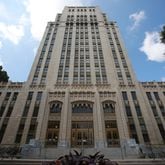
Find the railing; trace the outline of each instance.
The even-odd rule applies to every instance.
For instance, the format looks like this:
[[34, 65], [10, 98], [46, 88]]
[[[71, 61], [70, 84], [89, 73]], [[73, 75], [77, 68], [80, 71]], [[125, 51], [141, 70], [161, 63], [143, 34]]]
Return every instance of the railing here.
[[45, 146], [47, 147], [49, 147], [54, 146], [52, 147], [56, 146], [57, 147], [58, 140], [54, 139], [49, 139], [45, 141]]
[[156, 158], [160, 158], [165, 159], [165, 147], [164, 145], [156, 144], [146, 144], [146, 145], [142, 147], [140, 145], [139, 150], [139, 154], [141, 158], [151, 158], [155, 159]]
[[80, 139], [78, 140], [74, 140], [76, 141], [72, 142], [72, 146], [70, 147], [84, 148], [89, 148], [93, 147], [94, 144], [92, 143], [94, 143], [92, 139], [89, 140], [88, 138], [88, 140], [84, 139]]
[[119, 147], [120, 145], [120, 140], [118, 139], [108, 139], [107, 142], [108, 147]]

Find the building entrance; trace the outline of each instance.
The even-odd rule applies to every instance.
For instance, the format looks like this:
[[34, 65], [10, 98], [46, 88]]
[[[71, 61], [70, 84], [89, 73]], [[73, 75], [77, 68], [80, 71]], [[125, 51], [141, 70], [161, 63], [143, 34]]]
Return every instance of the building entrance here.
[[74, 147], [79, 147], [77, 148], [86, 147], [93, 147], [94, 143], [93, 128], [93, 124], [92, 120], [90, 123], [89, 121], [85, 122], [86, 121], [80, 122], [74, 122], [73, 120], [72, 125], [71, 142], [71, 146]]
[[111, 120], [109, 121], [105, 121], [105, 127], [107, 142], [108, 147], [118, 147], [120, 144], [119, 140], [119, 136], [117, 126], [117, 124], [115, 120]]

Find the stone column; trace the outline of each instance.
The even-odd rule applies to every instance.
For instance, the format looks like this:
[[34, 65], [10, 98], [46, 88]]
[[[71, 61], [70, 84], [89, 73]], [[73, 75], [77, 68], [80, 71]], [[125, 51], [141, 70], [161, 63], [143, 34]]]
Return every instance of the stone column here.
[[[45, 137], [47, 129], [48, 118], [49, 112], [49, 106], [47, 106], [48, 104], [47, 105], [48, 92], [46, 91], [44, 91], [42, 95], [42, 99], [41, 99], [39, 111], [37, 119], [38, 123], [37, 129], [36, 132], [36, 137], [37, 141], [39, 139], [43, 142], [45, 139]], [[44, 128], [46, 129], [43, 129]]]
[[122, 104], [120, 94], [119, 92], [115, 93], [117, 94], [116, 98], [117, 97], [116, 101], [117, 100], [115, 108], [116, 114], [117, 123], [118, 129], [120, 140], [120, 142], [125, 141], [123, 140], [129, 139], [129, 134], [128, 130], [127, 121], [124, 111], [125, 111], [123, 103]]
[[27, 93], [23, 91], [21, 92], [20, 92], [17, 98], [17, 100], [14, 107], [13, 111], [10, 118], [8, 122], [8, 126], [7, 126], [2, 142], [2, 144], [14, 144], [14, 143], [16, 136], [19, 125], [20, 119], [21, 121], [22, 112], [24, 108], [25, 102], [26, 104]]
[[95, 143], [95, 147], [98, 148], [104, 148], [106, 145], [105, 146], [106, 142], [104, 134], [104, 131], [102, 130], [106, 129], [104, 127], [103, 114], [101, 112], [101, 107], [100, 102], [99, 95], [98, 91], [96, 91], [95, 96], [95, 102], [94, 106], [93, 111], [94, 131]]
[[61, 112], [61, 116], [60, 127], [59, 138], [58, 147], [67, 148], [69, 144], [68, 140], [67, 139], [68, 120], [68, 116], [69, 112], [68, 113], [69, 109], [69, 91], [67, 90], [65, 94], [65, 97], [62, 110]]

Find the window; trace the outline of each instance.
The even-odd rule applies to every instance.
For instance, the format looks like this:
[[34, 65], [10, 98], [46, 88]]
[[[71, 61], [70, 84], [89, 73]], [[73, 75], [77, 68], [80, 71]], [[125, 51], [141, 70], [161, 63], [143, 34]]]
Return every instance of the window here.
[[160, 108], [161, 111], [163, 117], [164, 116], [165, 118], [165, 109], [163, 105], [158, 107]]
[[52, 120], [53, 121], [48, 121], [48, 125], [46, 139], [46, 145], [49, 146], [53, 146], [51, 145], [56, 146], [57, 146], [58, 141], [59, 131], [60, 121], [56, 121]]
[[7, 125], [6, 123], [3, 123], [0, 130], [0, 144], [2, 140], [6, 129]]
[[5, 106], [3, 104], [0, 109], [0, 116], [1, 118], [5, 110]]
[[38, 92], [37, 95], [37, 96], [36, 100], [39, 101], [40, 101], [42, 96], [42, 92]]
[[6, 117], [10, 117], [11, 114], [13, 109], [13, 106], [9, 106], [8, 110], [7, 111]]
[[138, 116], [142, 116], [140, 106], [135, 106], [136, 111], [137, 115]]
[[60, 126], [60, 125], [59, 121], [53, 121], [55, 120], [51, 121], [48, 121], [48, 128], [59, 128]]
[[146, 92], [146, 94], [149, 100], [152, 100], [152, 97], [150, 92]]
[[165, 141], [164, 138], [165, 140], [165, 131], [161, 120], [158, 116], [158, 118], [156, 118], [157, 124], [161, 135], [163, 140]]
[[119, 145], [119, 136], [117, 126], [116, 120], [109, 120], [105, 121], [105, 128], [106, 136], [108, 147], [116, 147], [114, 146], [118, 147]]
[[122, 92], [123, 100], [128, 100], [128, 97], [126, 92]]
[[150, 142], [150, 140], [148, 134], [149, 133], [144, 133], [142, 134], [143, 136], [144, 142]]
[[33, 92], [29, 92], [28, 95], [27, 100], [32, 100], [33, 94]]
[[21, 142], [22, 134], [17, 134], [16, 137], [15, 142], [16, 144]]
[[131, 77], [129, 72], [125, 72], [127, 78], [130, 78]]
[[33, 92], [29, 92], [26, 102], [23, 112], [22, 116], [25, 117], [27, 117], [30, 106], [33, 95]]
[[76, 122], [78, 121], [73, 121], [72, 124], [72, 130], [71, 139], [72, 147], [81, 147], [82, 145], [82, 140], [84, 140], [83, 145], [86, 146], [93, 146], [94, 142], [93, 127], [93, 122], [91, 121], [86, 122], [80, 121]]
[[38, 116], [39, 109], [39, 106], [35, 106], [33, 111], [33, 115], [31, 116], [36, 117]]
[[150, 107], [152, 108], [152, 113], [153, 111], [154, 116], [158, 116], [157, 110], [155, 106]]
[[103, 104], [103, 107], [104, 113], [115, 113], [115, 103], [113, 102], [109, 102], [105, 101], [107, 102], [103, 102], [102, 106]]
[[18, 92], [14, 92], [14, 94], [12, 100], [15, 101], [16, 101], [18, 94]]
[[26, 120], [25, 118], [22, 118], [20, 122], [19, 127], [17, 131], [17, 133], [15, 141], [16, 143], [20, 143], [21, 141], [22, 135], [23, 133]]
[[132, 98], [133, 100], [137, 100], [136, 92], [134, 91], [131, 92]]
[[117, 72], [118, 78], [122, 78], [122, 73], [121, 72]]
[[10, 99], [11, 92], [7, 92], [2, 104], [0, 108], [0, 116], [1, 118], [3, 114], [8, 103], [9, 97]]
[[78, 103], [73, 103], [72, 106], [72, 113], [92, 113], [93, 112], [93, 108], [91, 103], [80, 102], [82, 103], [76, 102]]
[[5, 98], [6, 101], [9, 100], [11, 93], [12, 92], [7, 92]]
[[45, 84], [46, 83], [46, 79], [47, 78], [43, 77], [41, 79], [41, 84]]
[[30, 140], [35, 138], [35, 136], [37, 128], [37, 119], [36, 118], [32, 118], [31, 121], [28, 133], [26, 140], [26, 143], [29, 143]]
[[107, 120], [109, 121], [105, 121], [105, 127], [108, 128], [117, 128], [117, 125], [116, 120]]
[[160, 98], [158, 92], [154, 92], [154, 95], [156, 100], [160, 100]]
[[29, 106], [26, 106], [26, 104], [23, 112], [23, 115], [21, 116], [26, 117], [27, 115], [29, 110]]
[[131, 110], [130, 106], [125, 106], [127, 116], [130, 117], [128, 116], [132, 116]]
[[163, 93], [165, 97], [165, 92], [163, 92]]
[[60, 113], [62, 109], [62, 103], [57, 101], [53, 102], [51, 102], [50, 105], [50, 113]]

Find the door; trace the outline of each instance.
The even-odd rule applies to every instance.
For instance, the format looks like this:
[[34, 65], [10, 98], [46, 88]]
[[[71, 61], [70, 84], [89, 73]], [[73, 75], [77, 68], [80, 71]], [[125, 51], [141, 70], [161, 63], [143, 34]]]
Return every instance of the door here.
[[72, 147], [76, 147], [80, 148], [85, 147], [92, 147], [94, 143], [93, 128], [93, 123], [91, 128], [90, 125], [91, 127], [91, 123], [87, 122], [72, 122], [72, 128], [71, 139]]

